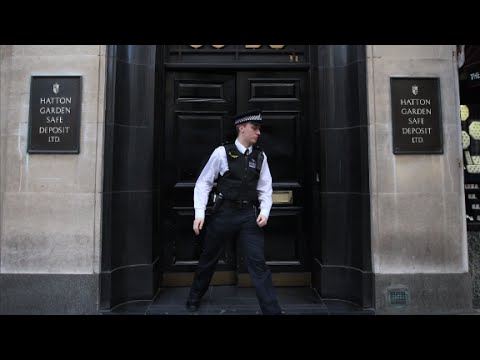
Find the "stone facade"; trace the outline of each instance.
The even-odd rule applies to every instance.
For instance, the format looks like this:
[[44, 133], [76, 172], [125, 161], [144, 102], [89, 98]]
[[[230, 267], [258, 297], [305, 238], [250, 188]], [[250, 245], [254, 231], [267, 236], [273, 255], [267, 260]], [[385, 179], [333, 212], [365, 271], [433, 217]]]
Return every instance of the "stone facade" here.
[[[379, 46], [368, 46], [370, 127], [370, 156], [372, 227], [372, 258], [375, 275], [376, 309], [378, 313], [396, 313], [462, 312], [471, 308], [471, 289], [468, 262], [464, 196], [458, 82], [455, 47], [451, 45], [431, 45]], [[444, 153], [440, 155], [394, 155], [392, 147], [392, 117], [390, 91], [390, 77], [436, 77], [440, 79], [441, 115], [443, 126], [443, 141]], [[408, 298], [405, 306], [389, 306], [389, 297], [393, 289], [405, 292]]]
[[[106, 58], [105, 45], [52, 46], [0, 45], [0, 314], [93, 314], [99, 311], [99, 288], [103, 179]], [[469, 311], [472, 306], [472, 276], [474, 301], [478, 307], [478, 236], [470, 235], [470, 270], [465, 219], [458, 81], [455, 45], [406, 45], [400, 46], [368, 45], [367, 52], [370, 169], [372, 269], [374, 273], [375, 311], [380, 314], [398, 313], [402, 314], [457, 313]], [[80, 154], [27, 154], [29, 114], [30, 78], [35, 75], [74, 75], [82, 77], [82, 93]], [[441, 111], [444, 153], [440, 155], [394, 155], [392, 149], [392, 119], [389, 78], [394, 76], [417, 77], [437, 77], [440, 81]], [[392, 304], [392, 295], [401, 292], [405, 297], [405, 304]]]
[[[0, 50], [0, 132], [1, 196], [0, 289], [0, 313], [91, 313], [97, 311], [100, 237], [104, 114], [105, 46], [29, 46], [1, 45]], [[79, 154], [27, 154], [27, 146], [29, 117], [30, 80], [33, 75], [65, 76], [73, 75], [82, 76], [82, 98]], [[32, 296], [20, 296], [28, 289], [35, 294], [36, 304], [31, 306]]]

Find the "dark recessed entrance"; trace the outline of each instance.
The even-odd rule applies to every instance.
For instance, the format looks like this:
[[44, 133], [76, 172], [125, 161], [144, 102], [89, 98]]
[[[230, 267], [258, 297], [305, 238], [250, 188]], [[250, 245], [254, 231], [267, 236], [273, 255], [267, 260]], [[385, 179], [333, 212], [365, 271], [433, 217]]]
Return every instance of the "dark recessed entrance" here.
[[[199, 253], [193, 245], [202, 241], [191, 232], [191, 224], [194, 212], [193, 205], [193, 188], [201, 167], [214, 149], [226, 140], [234, 140], [234, 129], [230, 120], [233, 115], [255, 108], [262, 109], [264, 121], [260, 143], [266, 151], [273, 179], [274, 201], [268, 226], [265, 230], [266, 238], [266, 259], [272, 270], [275, 285], [292, 286], [310, 286], [311, 280], [309, 260], [311, 256], [307, 251], [311, 225], [311, 213], [308, 200], [313, 196], [308, 163], [308, 157], [311, 153], [307, 94], [309, 65], [305, 58], [308, 53], [307, 46], [277, 45], [172, 45], [164, 48], [165, 100], [165, 161], [173, 174], [162, 185], [166, 192], [163, 213], [168, 215], [163, 217], [165, 228], [174, 223], [163, 242], [166, 255], [162, 286], [187, 286], [191, 284]], [[229, 239], [226, 250], [211, 284], [224, 285], [250, 286], [250, 279], [235, 239]], [[265, 64], [274, 65], [270, 69]]]
[[[262, 108], [264, 121], [260, 143], [266, 151], [273, 180], [274, 201], [268, 225], [265, 229], [266, 239], [266, 257], [274, 275], [275, 285], [294, 286], [310, 285], [309, 253], [307, 253], [311, 224], [309, 201], [313, 195], [311, 184], [305, 181], [311, 177], [307, 156], [311, 153], [308, 119], [306, 112], [306, 99], [307, 73], [298, 71], [219, 71], [166, 71], [165, 130], [165, 159], [175, 176], [168, 175], [169, 182], [164, 182], [162, 186], [166, 191], [164, 214], [169, 214], [171, 218], [164, 217], [165, 224], [176, 224], [167, 235], [168, 242], [163, 244], [169, 252], [169, 269], [164, 273], [163, 286], [185, 286], [190, 284], [193, 276], [193, 265], [197, 262], [199, 254], [193, 245], [197, 240], [191, 228], [194, 211], [193, 206], [193, 188], [201, 167], [213, 150], [232, 135], [234, 129], [230, 119], [232, 115], [254, 108]], [[214, 277], [214, 284], [235, 284], [248, 287], [250, 281], [242, 256], [234, 239], [229, 239], [229, 245]]]
[[[173, 45], [169, 46], [109, 46], [105, 150], [104, 221], [102, 256], [102, 308], [108, 309], [127, 300], [152, 300], [158, 288], [190, 286], [199, 253], [191, 226], [193, 218], [193, 187], [202, 163], [223, 140], [234, 138], [229, 118], [234, 114], [254, 108], [262, 108], [264, 115], [261, 143], [267, 154], [273, 179], [274, 203], [266, 232], [266, 255], [277, 287], [311, 287], [324, 299], [342, 299], [371, 309], [373, 291], [370, 258], [370, 222], [368, 176], [368, 148], [365, 49], [360, 46], [249, 45]], [[218, 266], [212, 284], [245, 287], [250, 287], [249, 277], [234, 239], [230, 239], [224, 258]]]

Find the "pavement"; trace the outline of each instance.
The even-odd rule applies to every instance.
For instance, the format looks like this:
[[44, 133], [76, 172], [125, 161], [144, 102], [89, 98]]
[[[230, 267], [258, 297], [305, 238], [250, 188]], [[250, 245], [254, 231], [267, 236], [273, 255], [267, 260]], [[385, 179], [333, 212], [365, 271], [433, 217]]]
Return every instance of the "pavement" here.
[[[189, 291], [189, 287], [182, 287], [160, 288], [153, 300], [134, 301], [121, 304], [108, 311], [101, 313], [105, 315], [261, 315], [254, 289], [231, 286], [210, 286], [201, 303], [199, 310], [193, 313], [185, 310], [185, 304]], [[351, 302], [335, 299], [323, 299], [310, 287], [277, 287], [277, 292], [279, 300], [285, 315], [377, 315], [374, 309], [361, 307]], [[457, 313], [431, 313], [419, 315], [480, 315], [480, 309], [472, 309], [472, 311]]]

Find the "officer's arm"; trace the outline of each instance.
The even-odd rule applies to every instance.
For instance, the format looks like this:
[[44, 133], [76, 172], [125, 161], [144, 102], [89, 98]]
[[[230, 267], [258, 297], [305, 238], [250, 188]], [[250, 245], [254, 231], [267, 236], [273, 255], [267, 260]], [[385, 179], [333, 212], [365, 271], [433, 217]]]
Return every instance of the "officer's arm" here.
[[272, 205], [272, 179], [268, 164], [267, 157], [264, 152], [264, 158], [257, 186], [258, 195], [260, 204], [260, 215], [264, 215], [266, 219], [268, 219]]
[[205, 218], [205, 212], [206, 206], [208, 202], [208, 196], [218, 175], [220, 171], [222, 160], [221, 162], [222, 151], [225, 152], [224, 147], [217, 147], [212, 154], [197, 180], [194, 190], [194, 198], [195, 218]]

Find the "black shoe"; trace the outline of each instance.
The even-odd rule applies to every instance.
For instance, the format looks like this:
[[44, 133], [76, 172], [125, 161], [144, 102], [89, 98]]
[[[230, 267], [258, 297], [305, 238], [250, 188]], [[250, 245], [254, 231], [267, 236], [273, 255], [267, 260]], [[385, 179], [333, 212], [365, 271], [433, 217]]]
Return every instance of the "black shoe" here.
[[186, 303], [186, 310], [190, 312], [193, 312], [198, 311], [200, 304], [200, 300], [194, 300], [188, 299]]

